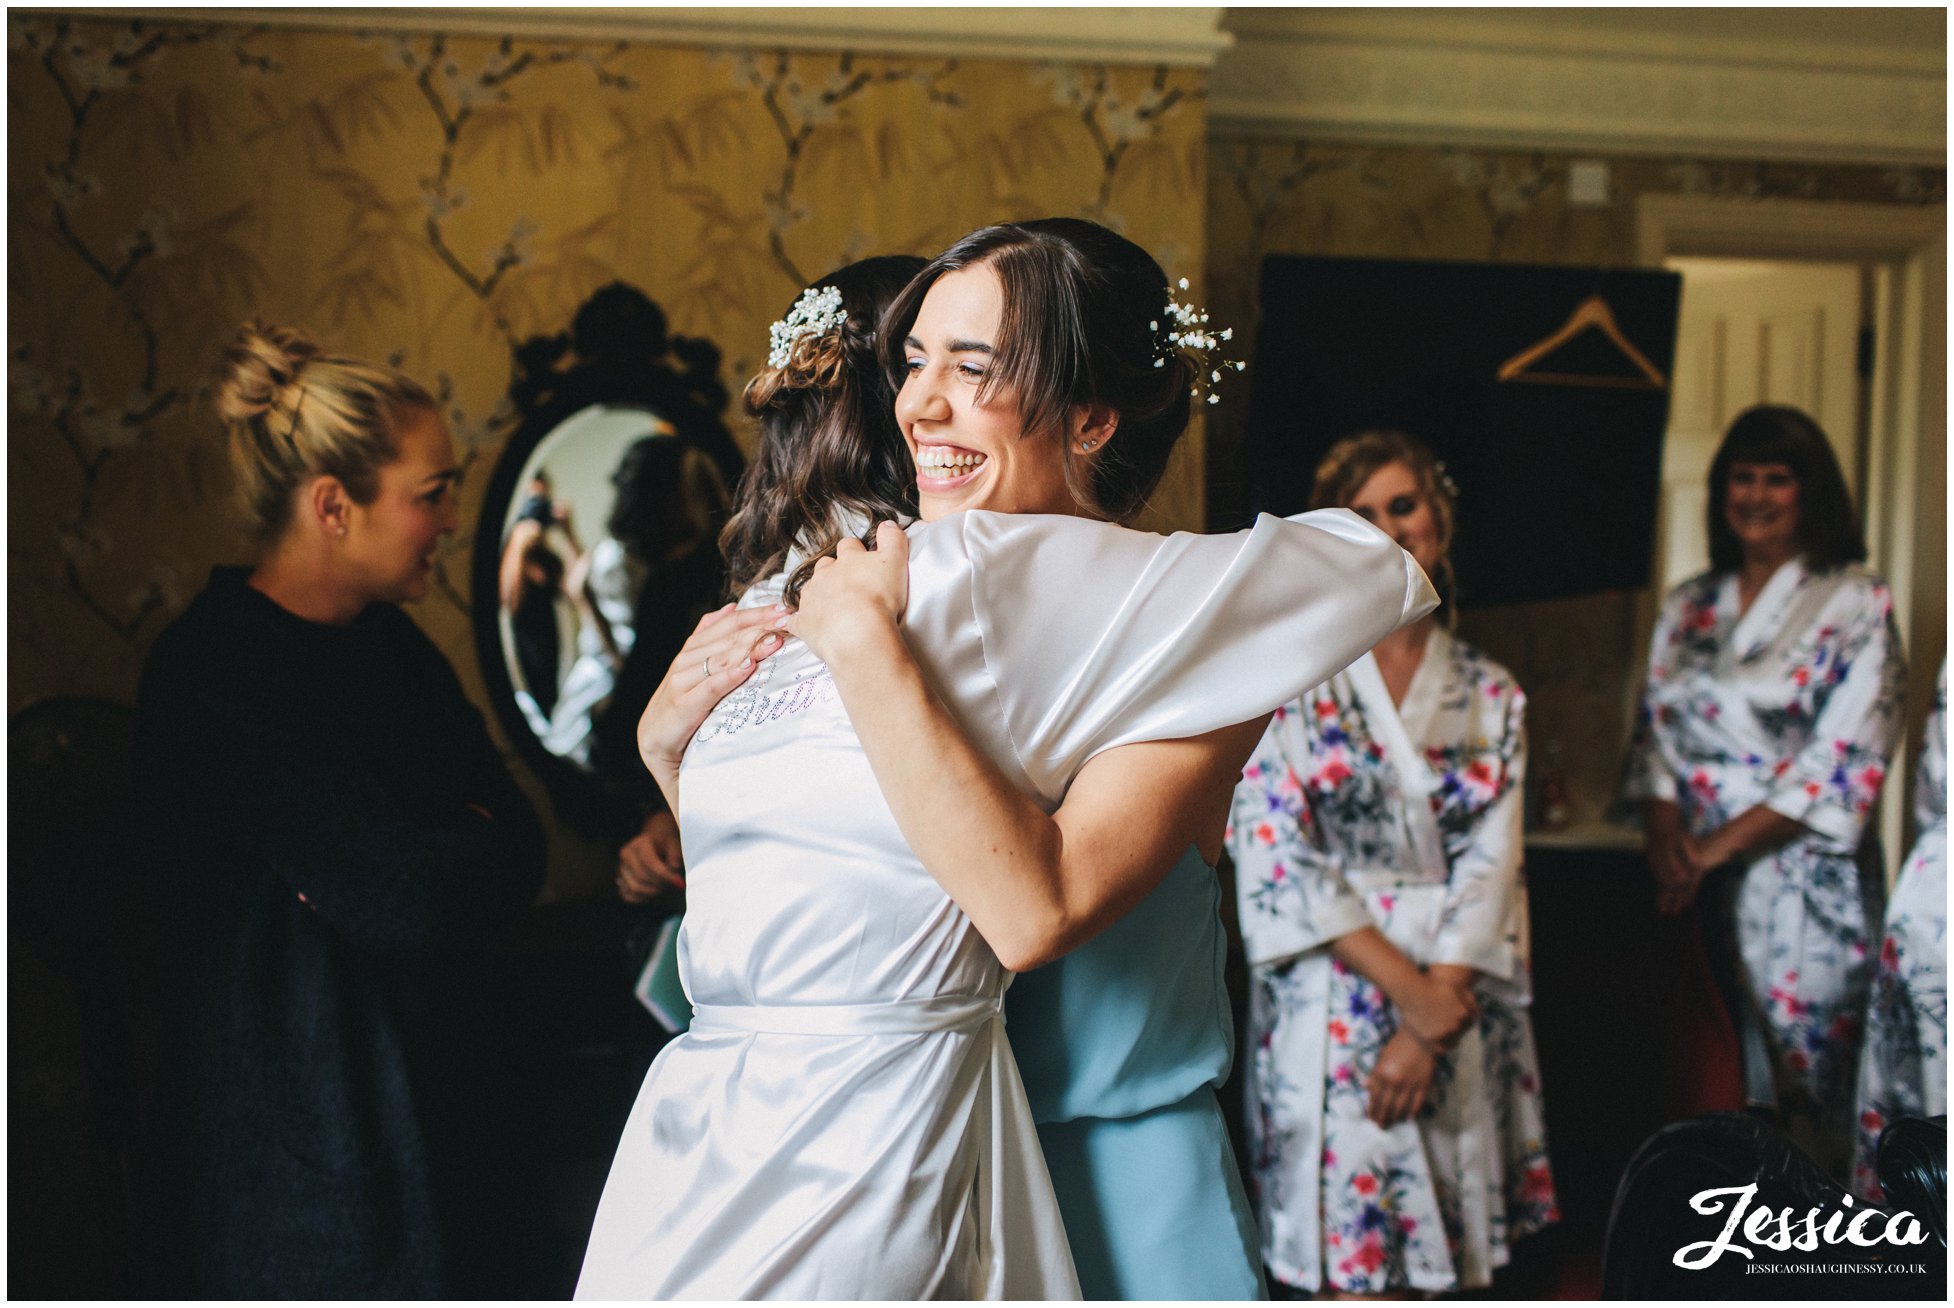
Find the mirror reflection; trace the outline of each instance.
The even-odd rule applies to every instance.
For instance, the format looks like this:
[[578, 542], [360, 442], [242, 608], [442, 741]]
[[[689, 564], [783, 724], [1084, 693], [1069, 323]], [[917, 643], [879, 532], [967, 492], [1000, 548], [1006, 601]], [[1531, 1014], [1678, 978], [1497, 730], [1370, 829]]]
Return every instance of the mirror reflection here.
[[498, 581], [502, 651], [520, 712], [545, 750], [585, 771], [620, 778], [633, 774], [635, 717], [692, 627], [719, 599], [721, 576], [715, 539], [730, 510], [731, 492], [717, 464], [658, 413], [645, 406], [596, 404], [576, 412], [539, 441], [521, 470], [503, 525]]

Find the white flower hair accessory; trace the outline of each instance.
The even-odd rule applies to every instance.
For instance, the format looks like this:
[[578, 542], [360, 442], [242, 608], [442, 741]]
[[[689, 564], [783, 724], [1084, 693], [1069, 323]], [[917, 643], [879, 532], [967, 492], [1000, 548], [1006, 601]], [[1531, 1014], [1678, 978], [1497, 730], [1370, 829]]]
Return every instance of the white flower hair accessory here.
[[1435, 469], [1438, 479], [1449, 497], [1456, 502], [1460, 496], [1459, 488], [1449, 472], [1446, 463], [1442, 460], [1435, 460]]
[[804, 291], [787, 315], [771, 325], [769, 331], [770, 346], [768, 365], [775, 368], [785, 367], [791, 360], [797, 342], [804, 337], [824, 334], [845, 323], [847, 316], [839, 289], [829, 286]]
[[[1162, 338], [1160, 320], [1150, 321], [1149, 326], [1164, 343], [1157, 346], [1156, 368], [1165, 366], [1166, 359], [1177, 351], [1186, 351], [1197, 357], [1197, 379], [1190, 391], [1191, 398], [1202, 399], [1203, 388], [1207, 388], [1206, 401], [1210, 405], [1219, 403], [1220, 396], [1212, 388], [1221, 381], [1224, 370], [1245, 371], [1246, 362], [1216, 357], [1223, 343], [1233, 340], [1233, 328], [1209, 329], [1209, 314], [1196, 305], [1179, 303], [1171, 287], [1163, 314], [1169, 325]], [[1189, 289], [1188, 279], [1182, 277], [1176, 284], [1180, 292]], [[1208, 373], [1205, 383], [1199, 378], [1199, 372]]]

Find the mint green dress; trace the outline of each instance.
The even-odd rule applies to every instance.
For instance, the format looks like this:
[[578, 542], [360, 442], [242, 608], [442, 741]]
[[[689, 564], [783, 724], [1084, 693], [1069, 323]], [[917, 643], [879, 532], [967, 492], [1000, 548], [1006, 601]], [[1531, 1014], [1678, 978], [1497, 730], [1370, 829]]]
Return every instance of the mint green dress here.
[[1088, 1299], [1265, 1299], [1256, 1229], [1215, 1092], [1228, 1074], [1233, 1054], [1233, 1025], [1223, 979], [1225, 948], [1217, 875], [1192, 848], [1143, 902], [1099, 937], [1052, 964], [1020, 976], [1006, 993], [1006, 1027], [1031, 1104], [1084, 1295]]

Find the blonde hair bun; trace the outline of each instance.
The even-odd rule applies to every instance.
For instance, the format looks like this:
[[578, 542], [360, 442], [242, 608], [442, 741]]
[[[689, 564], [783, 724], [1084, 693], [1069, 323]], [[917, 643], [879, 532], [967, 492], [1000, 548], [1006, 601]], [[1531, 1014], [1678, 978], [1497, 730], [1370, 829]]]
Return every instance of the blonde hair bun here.
[[217, 374], [216, 409], [226, 423], [248, 422], [274, 408], [281, 393], [294, 384], [305, 363], [323, 353], [320, 344], [302, 328], [278, 326], [255, 320], [245, 324], [224, 355]]
[[370, 504], [378, 489], [378, 469], [397, 456], [396, 428], [411, 411], [435, 411], [435, 402], [424, 388], [396, 370], [329, 353], [308, 331], [253, 320], [243, 325], [217, 367], [214, 401], [229, 433], [230, 460], [240, 506], [255, 536], [263, 543], [277, 539], [292, 521], [294, 493], [313, 475], [338, 478], [356, 504]]

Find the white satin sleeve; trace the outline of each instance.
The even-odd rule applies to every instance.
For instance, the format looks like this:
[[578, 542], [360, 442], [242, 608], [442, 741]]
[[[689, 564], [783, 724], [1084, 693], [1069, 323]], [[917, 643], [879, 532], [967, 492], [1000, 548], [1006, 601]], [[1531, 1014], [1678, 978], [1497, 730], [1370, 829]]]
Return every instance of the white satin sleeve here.
[[967, 558], [971, 588], [968, 620], [974, 622], [1008, 744], [1036, 790], [1049, 797], [1061, 796], [1084, 763], [1102, 750], [1134, 742], [1185, 738], [1258, 717], [1334, 675], [1391, 631], [1435, 609], [1438, 599], [1419, 566], [1388, 537], [1346, 509], [1282, 519], [1264, 515], [1248, 530], [1224, 535], [1152, 534], [1073, 517], [965, 512], [938, 524], [925, 549], [959, 551]]

